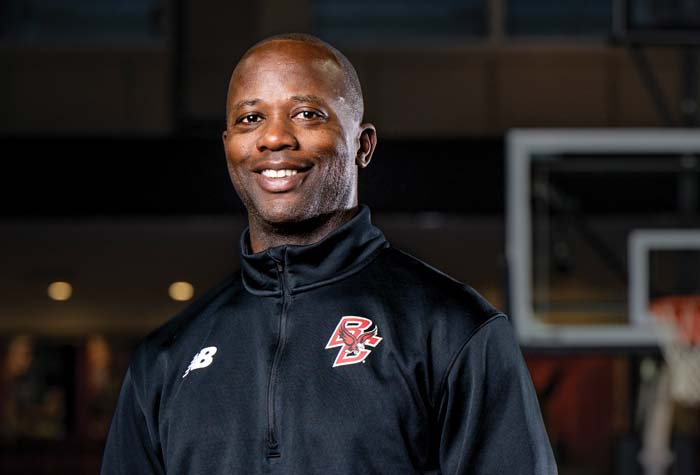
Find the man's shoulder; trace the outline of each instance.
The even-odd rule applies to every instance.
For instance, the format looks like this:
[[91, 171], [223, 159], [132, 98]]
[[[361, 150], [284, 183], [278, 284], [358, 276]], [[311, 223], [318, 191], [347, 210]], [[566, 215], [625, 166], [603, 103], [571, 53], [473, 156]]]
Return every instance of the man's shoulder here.
[[226, 302], [230, 302], [233, 294], [239, 286], [240, 280], [240, 272], [235, 272], [226, 277], [209, 290], [197, 298], [184, 309], [147, 335], [140, 344], [133, 359], [132, 364], [144, 365], [148, 366], [154, 364], [161, 355], [166, 352], [175, 351], [180, 345], [189, 349], [187, 340], [195, 339], [208, 331], [210, 318], [215, 318], [218, 311]]
[[475, 289], [416, 257], [393, 247], [389, 247], [385, 251], [382, 258], [378, 263], [378, 271], [389, 274], [392, 288], [401, 295], [412, 295], [415, 302], [424, 303], [431, 316], [450, 324], [467, 324], [467, 326], [476, 328], [493, 317], [504, 314], [484, 298]]
[[[498, 323], [494, 327], [493, 322], [503, 322], [508, 318], [470, 286], [450, 276], [438, 269], [407, 253], [393, 248], [387, 248], [375, 269], [376, 280], [381, 280], [382, 294], [392, 300], [391, 304], [386, 306], [402, 324], [395, 325], [396, 337], [402, 338], [402, 347], [414, 349], [413, 354], [429, 355], [436, 377], [435, 382], [443, 381], [455, 359], [467, 346], [475, 351], [492, 338], [508, 338], [509, 326]], [[486, 328], [494, 329], [486, 339], [473, 338]], [[439, 385], [435, 385], [433, 399], [437, 397]]]

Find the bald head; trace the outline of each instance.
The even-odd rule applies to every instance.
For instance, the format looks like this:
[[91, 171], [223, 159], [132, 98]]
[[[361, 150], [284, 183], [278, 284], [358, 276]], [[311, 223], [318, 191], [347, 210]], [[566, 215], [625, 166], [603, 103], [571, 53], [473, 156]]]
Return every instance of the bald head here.
[[306, 35], [282, 35], [263, 40], [247, 51], [234, 70], [229, 86], [227, 101], [227, 124], [222, 136], [231, 181], [248, 211], [251, 247], [256, 252], [281, 244], [301, 244], [315, 242], [351, 217], [358, 204], [358, 172], [368, 165], [377, 143], [376, 128], [370, 123], [362, 123], [362, 94], [355, 70], [346, 58], [334, 48], [316, 38]]
[[364, 113], [364, 101], [360, 82], [355, 68], [345, 55], [328, 43], [312, 35], [301, 33], [287, 33], [273, 36], [263, 39], [248, 49], [240, 60], [233, 72], [229, 86], [227, 104], [227, 117], [228, 119], [231, 104], [230, 99], [235, 90], [235, 84], [234, 79], [240, 71], [242, 64], [254, 58], [256, 53], [282, 50], [276, 44], [293, 42], [307, 50], [309, 54], [321, 59], [330, 59], [339, 69], [342, 80], [342, 88], [339, 92], [353, 114], [358, 123], [362, 120]]

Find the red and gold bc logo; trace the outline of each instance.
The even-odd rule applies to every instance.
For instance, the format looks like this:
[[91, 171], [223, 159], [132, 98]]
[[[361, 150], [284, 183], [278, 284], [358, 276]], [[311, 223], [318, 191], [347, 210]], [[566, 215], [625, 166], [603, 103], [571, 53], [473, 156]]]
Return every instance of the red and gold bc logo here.
[[325, 348], [325, 349], [340, 348], [334, 362], [333, 367], [353, 364], [363, 362], [372, 351], [368, 347], [376, 347], [383, 339], [377, 335], [378, 328], [370, 319], [357, 316], [343, 316], [331, 336]]

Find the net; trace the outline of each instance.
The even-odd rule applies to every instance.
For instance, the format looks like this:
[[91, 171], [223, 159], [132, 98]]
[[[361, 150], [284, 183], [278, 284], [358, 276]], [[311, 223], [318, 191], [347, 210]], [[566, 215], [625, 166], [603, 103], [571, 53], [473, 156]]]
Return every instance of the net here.
[[650, 311], [655, 317], [655, 323], [662, 345], [662, 350], [668, 367], [670, 379], [670, 391], [672, 398], [681, 404], [695, 406], [700, 405], [700, 294], [691, 296], [673, 296], [660, 298], [653, 301], [650, 306]]

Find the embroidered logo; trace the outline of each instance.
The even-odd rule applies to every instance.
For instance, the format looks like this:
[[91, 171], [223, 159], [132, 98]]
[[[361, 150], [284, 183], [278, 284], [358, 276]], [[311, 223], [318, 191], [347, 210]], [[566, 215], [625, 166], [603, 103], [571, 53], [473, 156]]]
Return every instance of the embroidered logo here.
[[331, 336], [325, 348], [325, 349], [340, 348], [334, 362], [333, 367], [353, 364], [363, 362], [372, 351], [368, 347], [374, 348], [382, 341], [382, 337], [377, 336], [378, 328], [370, 319], [357, 316], [343, 316]]
[[204, 368], [210, 365], [213, 361], [213, 356], [217, 351], [217, 347], [212, 346], [201, 349], [194, 357], [182, 377], [185, 378], [192, 370]]

